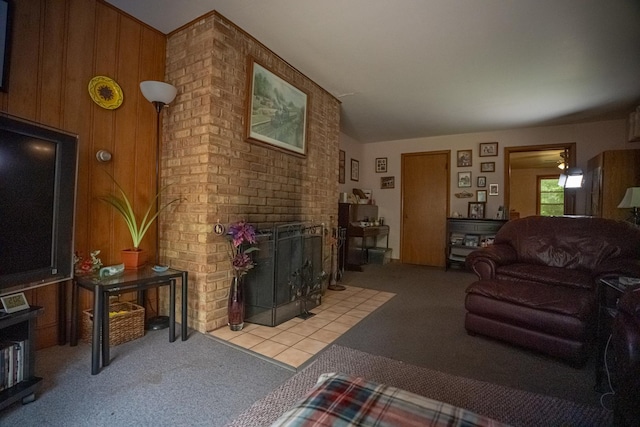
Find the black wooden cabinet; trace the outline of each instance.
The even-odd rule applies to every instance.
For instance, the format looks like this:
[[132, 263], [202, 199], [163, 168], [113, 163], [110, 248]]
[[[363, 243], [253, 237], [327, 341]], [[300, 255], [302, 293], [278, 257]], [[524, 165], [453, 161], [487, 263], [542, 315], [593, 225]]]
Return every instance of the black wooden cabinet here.
[[[0, 411], [20, 399], [23, 404], [32, 402], [35, 398], [35, 393], [42, 379], [34, 375], [35, 361], [35, 329], [36, 317], [42, 313], [43, 309], [37, 306], [33, 306], [28, 309], [9, 314], [4, 313], [0, 314], [0, 343], [5, 343], [13, 342], [22, 347], [20, 359], [20, 363], [15, 362], [14, 367], [16, 377], [22, 379], [10, 387], [0, 391]], [[0, 350], [0, 357], [4, 358], [0, 363], [4, 365], [15, 359], [15, 355], [11, 356]]]

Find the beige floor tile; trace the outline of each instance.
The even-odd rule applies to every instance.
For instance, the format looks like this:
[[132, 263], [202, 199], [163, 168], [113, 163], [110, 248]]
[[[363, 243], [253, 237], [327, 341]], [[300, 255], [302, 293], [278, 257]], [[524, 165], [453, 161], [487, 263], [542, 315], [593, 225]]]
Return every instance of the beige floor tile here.
[[320, 328], [312, 326], [305, 323], [303, 323], [292, 327], [286, 330], [300, 335], [308, 336], [316, 331]]
[[291, 346], [305, 338], [305, 336], [301, 335], [288, 331], [283, 331], [277, 335], [274, 336], [269, 340], [289, 346]]
[[348, 307], [343, 307], [336, 305], [331, 307], [330, 307], [325, 311], [330, 311], [332, 312], [339, 313], [343, 314], [349, 311], [351, 309]]
[[245, 332], [249, 332], [256, 328], [258, 328], [261, 326], [259, 325], [245, 322], [242, 331]]
[[378, 291], [367, 289], [366, 289], [362, 291], [358, 296], [369, 298], [373, 298], [379, 295], [381, 293]]
[[383, 301], [378, 301], [370, 299], [364, 302], [357, 307], [355, 308], [359, 308], [360, 306], [364, 306], [377, 308], [385, 304], [387, 302]]
[[245, 333], [244, 331], [232, 331], [227, 327], [223, 327], [216, 330], [210, 332], [210, 336], [211, 335], [218, 338], [223, 340], [227, 340], [227, 341], [237, 337]]
[[328, 345], [328, 343], [321, 341], [309, 338], [305, 338], [291, 347], [293, 348], [304, 351], [311, 354], [315, 354], [322, 350], [322, 349]]
[[228, 342], [230, 342], [241, 347], [249, 349], [258, 344], [264, 341], [264, 338], [259, 337], [248, 333], [242, 335], [232, 339]]
[[315, 316], [316, 318], [329, 320], [331, 321], [336, 319], [342, 315], [341, 313], [331, 312], [333, 311], [331, 311], [326, 310], [320, 313], [319, 313]]
[[294, 367], [297, 367], [301, 365], [314, 355], [294, 348], [290, 348], [285, 350], [279, 354], [274, 357], [274, 359]]
[[298, 324], [303, 322], [303, 320], [299, 318], [295, 318], [291, 319], [279, 325], [275, 326], [275, 328], [286, 330]]
[[358, 323], [361, 319], [361, 318], [351, 316], [347, 314], [341, 316], [333, 322], [345, 324], [351, 326], [352, 326]]
[[336, 332], [331, 331], [324, 329], [322, 329], [312, 334], [307, 338], [309, 338], [320, 341], [326, 343], [330, 343], [337, 339], [341, 334]]
[[345, 291], [332, 291], [328, 290], [322, 300], [322, 305], [313, 309], [314, 316], [305, 320], [297, 317], [275, 327], [246, 323], [242, 331], [233, 332], [227, 326], [210, 332], [212, 336], [232, 343], [278, 361], [297, 368], [336, 339], [369, 314], [396, 295], [392, 293], [376, 291], [349, 284]]
[[316, 316], [309, 318], [302, 324], [318, 328], [321, 328], [325, 326], [333, 320], [331, 319], [319, 317], [316, 314]]
[[384, 292], [385, 293], [379, 293], [379, 294], [372, 297], [371, 299], [374, 300], [386, 302], [387, 301], [395, 296], [395, 294], [388, 293]]
[[331, 322], [322, 328], [322, 329], [342, 334], [351, 329], [352, 325], [350, 325], [342, 323], [335, 322]]
[[248, 333], [267, 339], [268, 339], [282, 332], [282, 330], [276, 328], [264, 326], [259, 326], [259, 327], [251, 329]]
[[258, 344], [251, 348], [251, 351], [253, 351], [268, 357], [272, 358], [289, 348], [289, 346], [284, 344], [278, 343], [270, 340], [266, 340]]
[[361, 302], [351, 301], [351, 299], [347, 299], [349, 300], [346, 300], [336, 304], [335, 306], [338, 307], [344, 307], [353, 308], [359, 304]]
[[361, 319], [365, 317], [371, 313], [363, 310], [353, 309], [348, 312], [344, 314], [346, 315], [359, 318]]

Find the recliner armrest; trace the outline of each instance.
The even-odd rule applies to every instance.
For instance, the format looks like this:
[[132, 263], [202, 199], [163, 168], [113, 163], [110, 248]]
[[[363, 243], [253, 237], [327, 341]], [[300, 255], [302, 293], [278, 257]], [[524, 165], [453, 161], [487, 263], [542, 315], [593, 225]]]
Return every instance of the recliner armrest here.
[[617, 276], [640, 277], [640, 260], [621, 259], [617, 258], [604, 261], [595, 266], [595, 268], [592, 273], [595, 280], [608, 276]]
[[474, 271], [481, 280], [494, 280], [497, 266], [514, 263], [517, 261], [517, 255], [515, 251], [511, 246], [504, 244], [494, 244], [471, 252], [466, 258], [466, 265], [470, 270]]

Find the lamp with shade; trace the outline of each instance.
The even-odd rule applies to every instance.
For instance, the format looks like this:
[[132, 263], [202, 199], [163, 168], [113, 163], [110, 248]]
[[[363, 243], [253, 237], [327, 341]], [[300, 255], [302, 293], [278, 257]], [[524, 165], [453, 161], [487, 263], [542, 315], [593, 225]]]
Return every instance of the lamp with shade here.
[[[160, 158], [161, 146], [160, 123], [160, 114], [163, 108], [169, 104], [175, 99], [177, 92], [177, 88], [170, 84], [158, 81], [142, 81], [140, 84], [140, 89], [144, 97], [153, 104], [157, 114], [156, 121], [156, 143], [157, 147], [156, 152], [156, 195], [160, 188]], [[148, 319], [147, 325], [147, 329], [155, 330], [167, 328], [169, 325], [169, 316], [157, 316]], [[156, 220], [156, 240], [155, 263], [159, 265], [159, 220]], [[158, 210], [159, 198], [156, 198], [156, 213]], [[156, 307], [159, 307], [158, 295], [156, 292]]]
[[629, 219], [629, 222], [631, 222], [636, 226], [640, 226], [640, 187], [629, 187], [626, 191], [624, 196], [622, 200], [618, 206], [618, 208], [624, 208], [632, 210], [632, 215]]

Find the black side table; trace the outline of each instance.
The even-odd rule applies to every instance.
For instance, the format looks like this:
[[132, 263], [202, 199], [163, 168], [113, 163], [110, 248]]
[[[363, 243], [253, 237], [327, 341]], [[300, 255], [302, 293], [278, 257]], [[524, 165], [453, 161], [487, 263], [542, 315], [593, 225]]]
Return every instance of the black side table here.
[[618, 301], [625, 291], [640, 287], [640, 278], [630, 278], [615, 276], [609, 277], [601, 278], [598, 284], [598, 303], [597, 336], [596, 340], [597, 350], [597, 357], [595, 367], [595, 390], [600, 393], [607, 391], [602, 388], [602, 383], [605, 372], [605, 366], [614, 361], [607, 357], [607, 345], [611, 331], [613, 320], [618, 312], [617, 307]]
[[106, 366], [110, 363], [109, 346], [109, 294], [137, 291], [140, 296], [140, 291], [163, 286], [169, 286], [170, 293], [169, 314], [170, 321], [169, 328], [169, 341], [174, 342], [176, 338], [175, 329], [176, 279], [180, 279], [182, 287], [182, 314], [181, 331], [182, 341], [187, 340], [187, 272], [173, 269], [169, 269], [163, 272], [157, 272], [148, 266], [136, 270], [126, 270], [123, 274], [99, 279], [98, 275], [76, 276], [73, 281], [72, 304], [71, 345], [77, 345], [78, 323], [78, 292], [81, 287], [94, 293], [94, 307], [92, 345], [92, 375], [98, 374], [100, 370], [100, 357], [102, 353], [102, 366]]

